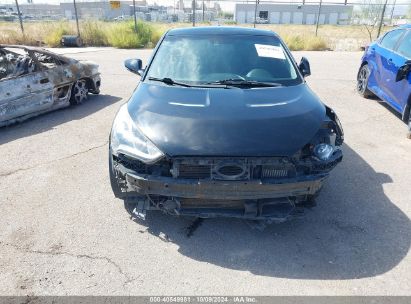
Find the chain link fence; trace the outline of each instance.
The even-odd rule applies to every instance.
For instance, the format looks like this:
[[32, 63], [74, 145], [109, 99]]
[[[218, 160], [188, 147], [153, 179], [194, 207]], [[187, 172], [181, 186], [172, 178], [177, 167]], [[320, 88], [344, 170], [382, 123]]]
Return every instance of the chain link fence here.
[[[154, 45], [164, 31], [169, 28], [181, 26], [214, 25], [235, 25], [250, 26], [273, 29], [287, 36], [319, 36], [328, 41], [319, 44], [324, 48], [348, 50], [355, 49], [378, 36], [389, 27], [411, 22], [410, 0], [292, 0], [288, 1], [260, 0], [215, 1], [203, 0], [158, 0], [154, 1], [138, 0], [119, 1], [115, 0], [63, 0], [59, 3], [48, 0], [13, 0], [0, 0], [0, 43], [46, 44], [56, 47], [61, 41], [61, 36], [68, 35], [82, 36], [88, 45], [112, 45], [122, 47], [149, 47]], [[339, 47], [337, 39], [356, 39], [351, 47]], [[357, 28], [351, 31], [338, 31], [334, 28]], [[121, 39], [126, 40], [121, 43], [112, 43], [111, 40]], [[321, 31], [322, 27], [327, 27], [327, 31]]]

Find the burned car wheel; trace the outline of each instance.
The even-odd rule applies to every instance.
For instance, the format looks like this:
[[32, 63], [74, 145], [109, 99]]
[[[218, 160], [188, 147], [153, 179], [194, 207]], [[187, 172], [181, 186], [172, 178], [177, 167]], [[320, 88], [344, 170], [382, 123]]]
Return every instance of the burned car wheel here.
[[360, 69], [357, 76], [357, 90], [359, 94], [366, 98], [370, 98], [374, 95], [368, 88], [368, 80], [370, 75], [370, 71], [368, 66], [369, 65], [365, 64]]
[[72, 88], [71, 95], [70, 103], [73, 104], [80, 104], [86, 100], [87, 100], [88, 96], [88, 89], [86, 80], [82, 79], [75, 82]]

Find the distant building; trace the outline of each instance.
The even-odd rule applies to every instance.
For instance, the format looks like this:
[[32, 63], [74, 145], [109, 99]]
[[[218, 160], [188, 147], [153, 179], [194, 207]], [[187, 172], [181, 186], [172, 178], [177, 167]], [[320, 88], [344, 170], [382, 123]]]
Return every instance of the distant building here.
[[[257, 7], [257, 15], [256, 22], [259, 23], [282, 24], [315, 24], [317, 19], [318, 11], [318, 5], [277, 4], [259, 4]], [[336, 24], [344, 25], [349, 24], [353, 9], [353, 5], [338, 5], [322, 4], [319, 22], [321, 24]], [[236, 3], [234, 18], [237, 23], [254, 23], [255, 13], [255, 4], [242, 4]]]
[[[75, 2], [79, 19], [122, 20], [126, 20], [132, 18], [134, 11], [133, 0], [110, 1], [102, 0], [79, 0]], [[174, 1], [175, 5], [164, 6], [155, 4], [149, 6], [146, 0], [135, 0], [135, 6], [136, 17], [141, 20], [157, 22], [192, 22], [193, 16], [192, 6], [184, 7], [184, 0]], [[59, 4], [44, 4], [28, 3], [20, 4], [20, 8], [23, 18], [28, 20], [57, 19], [66, 19], [71, 20], [75, 19], [75, 12], [74, 5], [72, 0], [65, 0]], [[215, 19], [219, 11], [219, 6], [214, 4], [214, 8], [203, 6], [198, 3], [195, 16], [197, 22], [216, 20]], [[18, 17], [14, 5], [0, 5], [0, 21], [13, 21]]]
[[62, 11], [60, 5], [56, 4], [38, 4], [28, 3], [24, 3], [19, 5], [22, 15], [28, 17], [38, 19], [61, 19], [63, 16]]
[[[119, 7], [113, 7], [109, 1], [84, 1], [80, 2], [76, 2], [76, 5], [79, 18], [84, 19], [113, 19], [117, 17], [130, 15], [130, 7], [133, 3], [133, 1], [119, 1], [120, 3]], [[64, 16], [68, 19], [74, 19], [75, 15], [74, 6], [72, 2], [65, 2], [60, 4]], [[145, 0], [140, 1], [136, 1], [136, 6], [146, 6], [147, 4]]]

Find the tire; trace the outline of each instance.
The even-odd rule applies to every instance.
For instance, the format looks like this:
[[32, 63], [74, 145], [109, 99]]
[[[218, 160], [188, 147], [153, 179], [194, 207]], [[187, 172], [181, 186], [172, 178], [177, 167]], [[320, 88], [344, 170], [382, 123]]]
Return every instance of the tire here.
[[408, 117], [406, 117], [407, 129], [408, 129], [407, 132], [407, 138], [410, 139], [411, 139], [411, 107], [409, 107], [408, 112]]
[[365, 64], [360, 69], [357, 75], [357, 92], [362, 96], [365, 98], [369, 98], [374, 96], [374, 95], [368, 88], [368, 80], [370, 75], [370, 71], [368, 66], [369, 65]]
[[74, 105], [76, 104], [80, 104], [86, 100], [87, 100], [89, 91], [88, 90], [87, 84], [86, 80], [82, 79], [80, 79], [75, 82], [72, 87], [71, 94], [70, 103]]
[[116, 198], [118, 198], [122, 199], [124, 196], [117, 181], [114, 173], [113, 162], [112, 157], [111, 148], [109, 148], [109, 174], [110, 182], [113, 193]]

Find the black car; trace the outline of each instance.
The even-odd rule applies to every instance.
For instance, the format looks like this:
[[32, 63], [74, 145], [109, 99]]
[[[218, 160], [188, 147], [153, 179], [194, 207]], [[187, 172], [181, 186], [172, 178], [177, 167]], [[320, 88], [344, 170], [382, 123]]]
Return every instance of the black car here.
[[233, 27], [203, 27], [197, 28], [174, 29], [167, 32], [158, 44], [148, 65], [143, 69], [141, 59], [131, 59], [124, 62], [127, 69], [141, 76], [141, 80], [129, 101], [121, 107], [114, 121], [110, 136], [109, 163], [111, 184], [115, 196], [124, 199], [136, 216], [144, 218], [147, 210], [160, 210], [169, 214], [203, 217], [235, 217], [256, 220], [283, 221], [300, 212], [304, 207], [313, 205], [313, 200], [330, 172], [342, 159], [343, 131], [336, 114], [313, 93], [303, 79], [310, 74], [310, 65], [304, 57], [298, 66], [289, 50], [279, 36], [270, 31]]

